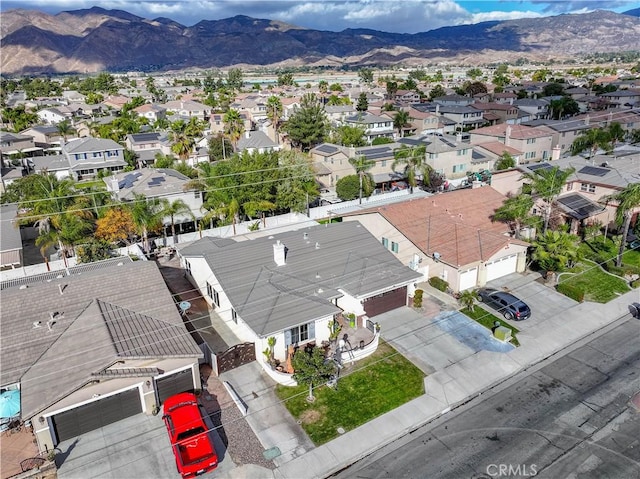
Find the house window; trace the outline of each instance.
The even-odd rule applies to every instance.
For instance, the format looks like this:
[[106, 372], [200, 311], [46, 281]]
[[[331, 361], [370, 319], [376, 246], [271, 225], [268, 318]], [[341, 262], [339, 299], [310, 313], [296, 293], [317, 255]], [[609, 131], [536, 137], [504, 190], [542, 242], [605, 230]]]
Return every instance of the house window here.
[[201, 192], [199, 191], [194, 191], [194, 198], [199, 199], [201, 194]]
[[232, 316], [232, 320], [237, 324], [237, 314], [234, 308], [231, 309]]
[[458, 165], [453, 165], [453, 173], [466, 171], [466, 164], [460, 164]]
[[292, 344], [297, 344], [315, 339], [315, 322], [304, 324], [295, 327], [289, 330], [285, 331], [285, 346]]
[[397, 253], [398, 253], [399, 249], [399, 246], [397, 242], [392, 242], [392, 244], [391, 248], [392, 252]]
[[208, 295], [213, 301], [215, 305], [219, 307], [220, 305], [219, 293], [216, 290], [211, 284], [207, 282], [207, 291]]
[[386, 167], [386, 165], [387, 161], [385, 160], [381, 160], [380, 166], [382, 167]]
[[573, 182], [569, 182], [571, 183], [567, 183], [566, 188], [567, 191], [569, 191], [573, 189]]
[[593, 184], [581, 183], [581, 188], [579, 189], [583, 192], [595, 193], [596, 189], [596, 188], [595, 184]]
[[529, 144], [534, 144], [536, 141], [536, 139], [534, 138], [529, 138], [526, 143]]
[[525, 159], [531, 159], [535, 158], [535, 152], [526, 152], [525, 155]]
[[389, 245], [389, 241], [388, 238], [383, 237], [382, 240], [382, 245], [386, 248], [388, 249]]
[[188, 260], [185, 260], [185, 270], [189, 273], [191, 274], [191, 268], [190, 264]]

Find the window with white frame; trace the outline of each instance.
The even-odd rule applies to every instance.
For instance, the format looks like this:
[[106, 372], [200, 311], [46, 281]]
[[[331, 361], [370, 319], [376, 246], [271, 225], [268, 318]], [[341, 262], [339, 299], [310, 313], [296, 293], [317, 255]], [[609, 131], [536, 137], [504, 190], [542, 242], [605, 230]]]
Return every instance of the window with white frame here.
[[528, 144], [534, 144], [536, 142], [536, 138], [528, 138], [526, 142]]
[[315, 339], [315, 323], [313, 322], [300, 325], [285, 331], [285, 346], [292, 344], [298, 344]]
[[460, 164], [456, 165], [453, 165], [453, 173], [462, 172], [466, 171], [466, 164]]
[[232, 320], [237, 324], [238, 320], [237, 319], [237, 314], [234, 308], [231, 309], [232, 316]]
[[595, 193], [596, 189], [596, 185], [595, 184], [585, 183], [581, 183], [581, 188], [579, 189], [583, 192]]
[[399, 244], [396, 242], [392, 242], [391, 247], [392, 252], [397, 253], [399, 252]]
[[389, 245], [389, 239], [384, 237], [382, 237], [382, 245], [386, 248], [388, 249]]
[[208, 295], [213, 301], [215, 305], [219, 307], [220, 305], [219, 293], [217, 291], [211, 284], [207, 282], [207, 291]]

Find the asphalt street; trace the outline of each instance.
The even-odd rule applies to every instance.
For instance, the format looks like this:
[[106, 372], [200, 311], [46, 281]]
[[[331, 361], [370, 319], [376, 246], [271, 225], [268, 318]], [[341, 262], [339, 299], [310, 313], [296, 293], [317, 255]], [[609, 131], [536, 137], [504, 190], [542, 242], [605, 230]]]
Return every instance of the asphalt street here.
[[640, 413], [628, 405], [630, 398], [640, 391], [640, 320], [629, 319], [618, 322], [596, 339], [540, 364], [492, 392], [486, 393], [483, 401], [475, 401], [448, 416], [443, 417], [384, 447], [335, 476], [339, 478], [487, 478], [498, 477], [585, 478], [640, 478]]

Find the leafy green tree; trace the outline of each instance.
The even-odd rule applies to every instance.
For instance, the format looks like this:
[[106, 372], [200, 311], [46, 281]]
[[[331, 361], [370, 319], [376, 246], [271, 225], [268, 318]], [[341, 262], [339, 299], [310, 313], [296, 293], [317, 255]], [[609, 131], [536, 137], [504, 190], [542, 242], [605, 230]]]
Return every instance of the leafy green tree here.
[[159, 232], [162, 228], [163, 209], [160, 200], [148, 198], [142, 194], [134, 194], [134, 200], [126, 205], [129, 207], [133, 221], [136, 227], [138, 235], [142, 237], [143, 251], [147, 254], [150, 250], [149, 234]]
[[461, 292], [458, 298], [459, 303], [464, 307], [469, 309], [473, 313], [475, 305], [478, 299], [478, 295], [476, 291], [470, 290], [466, 290]]
[[296, 109], [289, 119], [283, 127], [293, 145], [307, 151], [314, 146], [322, 142], [326, 135], [328, 130], [328, 120], [323, 106], [315, 95], [311, 93], [307, 93], [302, 98], [300, 107]]
[[76, 247], [76, 255], [78, 263], [91, 263], [111, 258], [113, 254], [112, 244], [108, 241], [95, 238], [91, 238], [86, 242], [81, 244]]
[[278, 86], [293, 86], [294, 84], [294, 80], [293, 73], [291, 72], [284, 72], [279, 74], [278, 73], [277, 82]]
[[324, 350], [314, 346], [309, 353], [305, 348], [301, 348], [296, 351], [292, 359], [292, 363], [294, 370], [293, 378], [300, 384], [307, 385], [309, 389], [307, 399], [310, 403], [316, 400], [313, 394], [314, 385], [319, 385], [328, 381], [335, 373], [336, 367], [333, 362], [326, 359]]
[[37, 123], [39, 119], [36, 113], [26, 111], [25, 106], [24, 105], [20, 105], [14, 108], [6, 108], [2, 110], [2, 119], [4, 123], [7, 123], [10, 130], [16, 132], [24, 130]]
[[531, 218], [531, 213], [534, 203], [530, 195], [524, 194], [519, 195], [507, 198], [502, 205], [496, 210], [491, 220], [496, 221], [506, 222], [510, 227], [512, 231], [515, 235], [516, 239], [520, 239], [520, 233], [523, 225], [532, 223]]
[[360, 125], [350, 126], [352, 125], [343, 125], [336, 128], [333, 137], [334, 142], [341, 145], [357, 147], [361, 147], [367, 144], [365, 137], [365, 127]]
[[472, 82], [465, 82], [463, 86], [464, 92], [466, 95], [473, 96], [477, 94], [483, 93], [487, 93], [488, 89], [484, 83], [477, 81]]
[[505, 152], [499, 157], [494, 166], [497, 171], [509, 169], [515, 167], [516, 163], [515, 158], [507, 152]]
[[386, 87], [387, 99], [392, 100], [393, 100], [398, 90], [398, 83], [395, 81], [390, 80], [386, 82]]
[[624, 141], [626, 134], [625, 130], [624, 130], [619, 122], [613, 122], [607, 127], [607, 132], [610, 138], [611, 144], [611, 149], [613, 150], [618, 142]]
[[563, 95], [564, 93], [564, 85], [560, 83], [557, 83], [553, 82], [555, 83], [550, 83], [544, 86], [543, 89], [543, 96], [556, 96]]
[[551, 70], [547, 69], [548, 68], [544, 68], [535, 71], [532, 76], [532, 81], [539, 82], [546, 82], [548, 77], [552, 74]]
[[363, 183], [365, 183], [365, 178], [367, 178], [367, 182], [371, 185], [375, 184], [372, 177], [368, 172], [368, 171], [375, 166], [375, 160], [367, 159], [364, 155], [354, 158], [350, 158], [349, 162], [354, 168], [359, 179], [359, 204], [363, 203], [362, 202], [363, 192]]
[[360, 82], [369, 85], [373, 83], [374, 79], [373, 70], [369, 68], [361, 68], [358, 72], [358, 77]]
[[468, 77], [475, 81], [476, 79], [482, 76], [482, 71], [478, 68], [472, 68], [466, 72], [467, 77]]
[[239, 68], [230, 68], [227, 74], [227, 85], [232, 89], [237, 90], [241, 90], [244, 81], [243, 78], [243, 71]]
[[318, 196], [318, 185], [315, 180], [315, 176], [310, 159], [302, 154], [294, 151], [280, 153], [279, 163], [280, 167], [276, 193], [276, 202], [278, 209], [288, 210], [292, 212], [303, 212], [308, 208], [309, 202], [309, 198], [314, 198]]
[[394, 143], [394, 139], [387, 137], [377, 137], [372, 140], [371, 144], [374, 145], [378, 145], [389, 144]]
[[356, 110], [360, 112], [364, 112], [368, 110], [368, 101], [367, 96], [365, 92], [361, 92], [359, 96], [357, 101]]
[[630, 229], [631, 220], [634, 214], [640, 207], [640, 183], [629, 183], [624, 189], [616, 193], [605, 198], [605, 202], [610, 203], [617, 203], [615, 222], [617, 225], [622, 227], [622, 232], [621, 241], [616, 259], [616, 266], [620, 267], [622, 264], [622, 256], [625, 249], [627, 236]]
[[562, 171], [559, 167], [554, 167], [550, 169], [538, 169], [533, 172], [524, 174], [522, 178], [527, 180], [532, 193], [537, 196], [544, 202], [543, 213], [543, 234], [547, 231], [551, 214], [551, 208], [555, 199], [561, 192], [569, 176], [571, 176], [575, 170], [573, 167]]
[[171, 147], [171, 151], [177, 154], [181, 160], [186, 160], [193, 149], [195, 142], [193, 138], [188, 133], [187, 124], [182, 120], [177, 120], [171, 124], [171, 130], [169, 133], [169, 138], [172, 143]]
[[405, 110], [399, 110], [395, 115], [393, 119], [393, 126], [397, 129], [399, 137], [403, 137], [403, 131], [406, 126], [410, 124], [410, 120], [411, 120], [409, 112]]
[[417, 176], [421, 174], [425, 182], [428, 182], [432, 168], [426, 162], [426, 146], [422, 145], [413, 147], [408, 147], [405, 144], [394, 152], [394, 161], [391, 168], [395, 171], [398, 166], [403, 165], [403, 171], [410, 189], [411, 194], [417, 185]]
[[579, 251], [579, 246], [580, 240], [578, 236], [561, 231], [547, 231], [536, 239], [533, 243], [534, 250], [532, 256], [533, 261], [537, 264], [539, 268], [545, 271], [550, 271], [557, 272], [562, 271], [580, 258]]
[[211, 137], [208, 142], [209, 161], [216, 161], [220, 159], [226, 159], [233, 151], [233, 146], [231, 142], [222, 134], [218, 134], [218, 135]]
[[446, 91], [442, 85], [438, 84], [434, 88], [430, 90], [429, 95], [429, 99], [432, 100], [435, 98], [441, 97], [446, 95]]
[[75, 131], [71, 124], [69, 120], [65, 119], [57, 124], [56, 126], [58, 133], [62, 136], [65, 141], [67, 140], [69, 135], [73, 134]]

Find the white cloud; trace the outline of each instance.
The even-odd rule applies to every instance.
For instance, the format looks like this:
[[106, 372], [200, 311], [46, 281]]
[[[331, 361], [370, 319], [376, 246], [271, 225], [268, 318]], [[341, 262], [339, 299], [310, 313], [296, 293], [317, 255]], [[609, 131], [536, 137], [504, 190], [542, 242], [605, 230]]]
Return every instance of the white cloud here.
[[513, 11], [509, 12], [503, 11], [493, 11], [491, 12], [484, 12], [472, 14], [469, 20], [464, 22], [466, 24], [473, 24], [488, 21], [498, 21], [513, 20], [523, 18], [538, 18], [544, 16], [538, 12], [530, 11]]

